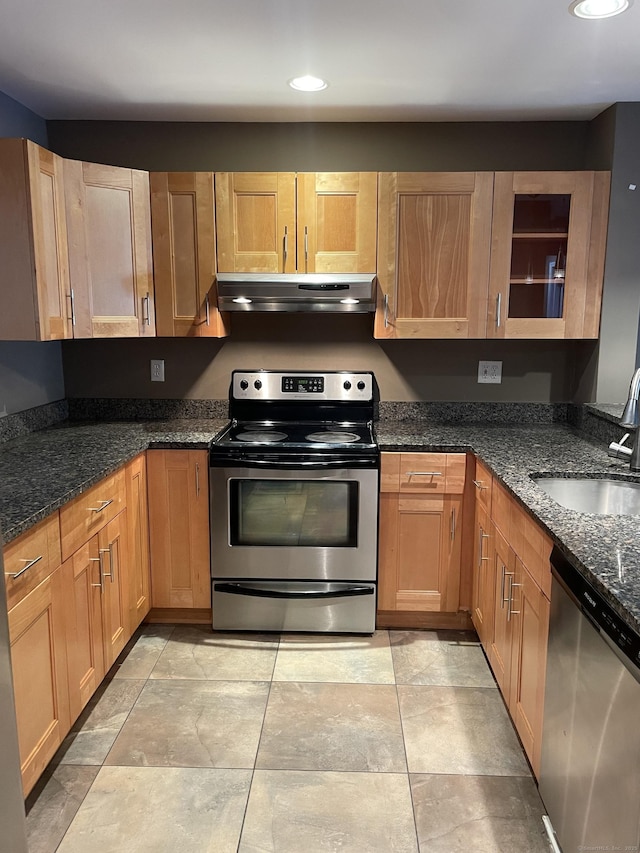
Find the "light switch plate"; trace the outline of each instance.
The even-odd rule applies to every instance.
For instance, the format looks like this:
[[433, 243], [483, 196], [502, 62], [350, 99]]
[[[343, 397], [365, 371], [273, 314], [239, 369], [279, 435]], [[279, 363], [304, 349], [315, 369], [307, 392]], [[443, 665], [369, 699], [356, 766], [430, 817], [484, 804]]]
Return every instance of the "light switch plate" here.
[[151, 359], [150, 366], [151, 364], [151, 381], [165, 382], [165, 364], [163, 359]]
[[479, 361], [478, 372], [478, 383], [493, 384], [500, 384], [502, 380], [502, 361]]

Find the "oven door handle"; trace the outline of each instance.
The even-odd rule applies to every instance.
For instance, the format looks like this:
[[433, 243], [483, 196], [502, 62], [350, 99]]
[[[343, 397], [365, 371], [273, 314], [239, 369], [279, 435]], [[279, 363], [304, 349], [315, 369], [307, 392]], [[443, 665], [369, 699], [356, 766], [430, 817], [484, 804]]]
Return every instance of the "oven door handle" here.
[[241, 456], [235, 456], [231, 459], [224, 459], [224, 468], [235, 464], [239, 467], [252, 467], [266, 469], [294, 470], [369, 467], [373, 468], [377, 467], [377, 457], [356, 457], [325, 460], [296, 460], [292, 459], [286, 460], [276, 460], [265, 458], [257, 458]]
[[326, 585], [309, 584], [309, 590], [295, 590], [279, 589], [275, 586], [244, 585], [240, 583], [214, 583], [214, 592], [218, 592], [244, 596], [284, 599], [297, 599], [301, 600], [358, 596], [375, 594], [375, 586], [364, 586], [345, 584], [333, 584], [334, 589], [326, 589]]

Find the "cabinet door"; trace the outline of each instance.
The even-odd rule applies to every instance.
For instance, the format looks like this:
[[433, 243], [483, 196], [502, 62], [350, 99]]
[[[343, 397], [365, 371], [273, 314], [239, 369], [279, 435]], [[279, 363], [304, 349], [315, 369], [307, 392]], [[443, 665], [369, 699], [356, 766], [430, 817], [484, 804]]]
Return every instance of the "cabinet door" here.
[[299, 272], [356, 273], [376, 273], [377, 217], [377, 172], [352, 172], [347, 173], [298, 173], [297, 178], [297, 252]]
[[208, 479], [208, 455], [206, 451], [166, 450], [150, 450], [147, 455], [148, 473], [152, 587], [152, 604], [154, 608], [207, 608], [211, 606], [210, 550]]
[[163, 172], [150, 174], [153, 252], [157, 335], [162, 336], [193, 336], [220, 337], [227, 334], [224, 319], [217, 310], [215, 288], [216, 259], [215, 254], [214, 173], [185, 172], [176, 173]]
[[215, 173], [215, 199], [217, 236], [218, 272], [243, 272], [294, 273], [296, 269], [295, 190], [295, 173], [282, 173], [253, 172], [249, 173]]
[[505, 172], [496, 174], [495, 179], [489, 307], [487, 333], [489, 337], [524, 338], [597, 338], [599, 331], [609, 193], [609, 172]]
[[102, 602], [98, 537], [95, 536], [62, 565], [65, 596], [65, 626], [68, 662], [69, 696], [71, 722], [75, 721], [99, 685], [105, 673], [103, 642]]
[[128, 584], [128, 568], [127, 559], [129, 552], [128, 546], [127, 509], [122, 511], [98, 533], [98, 552], [101, 580], [102, 602], [103, 637], [105, 660], [105, 670], [109, 669], [121, 651], [131, 635], [129, 627]]
[[544, 696], [550, 606], [549, 601], [531, 577], [521, 561], [516, 557], [515, 566], [515, 577], [510, 590], [513, 636], [510, 693], [508, 703], [512, 717], [536, 777], [539, 776], [543, 716]]
[[71, 286], [74, 292], [75, 312], [74, 337], [123, 337], [155, 335], [149, 187], [148, 172], [67, 160], [64, 165]]
[[0, 335], [3, 340], [52, 340], [72, 337], [71, 308], [62, 158], [26, 139], [0, 139], [0, 254], [3, 260], [0, 275]]
[[489, 647], [493, 617], [494, 605], [493, 563], [491, 525], [490, 519], [486, 508], [477, 499], [475, 510], [475, 533], [473, 579], [472, 606], [472, 620], [481, 642], [486, 651]]
[[491, 626], [488, 655], [495, 678], [508, 704], [510, 686], [513, 625], [509, 595], [515, 572], [515, 555], [508, 543], [493, 524], [492, 526], [493, 546], [492, 552], [493, 560], [491, 576], [493, 595], [493, 618]]
[[129, 630], [132, 634], [149, 611], [151, 606], [148, 504], [146, 466], [146, 455], [142, 454], [126, 464], [125, 470], [126, 482], [127, 519], [129, 538]]
[[59, 567], [19, 603], [9, 611], [8, 618], [19, 746], [24, 795], [28, 793], [61, 743], [70, 726], [66, 649], [64, 627], [64, 596], [61, 571]]
[[380, 173], [379, 180], [378, 276], [381, 287], [381, 303], [376, 315], [375, 336], [379, 338], [476, 338], [485, 336], [490, 252], [493, 173]]
[[407, 497], [385, 493], [381, 497], [380, 520], [379, 583], [379, 610], [431, 611], [454, 612], [458, 609], [460, 570], [461, 520], [462, 498], [456, 495], [418, 495]]

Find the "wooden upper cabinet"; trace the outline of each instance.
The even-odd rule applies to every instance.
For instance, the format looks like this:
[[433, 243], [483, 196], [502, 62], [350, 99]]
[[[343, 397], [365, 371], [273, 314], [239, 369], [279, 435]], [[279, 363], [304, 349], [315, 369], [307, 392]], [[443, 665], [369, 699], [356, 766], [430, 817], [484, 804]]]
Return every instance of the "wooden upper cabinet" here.
[[155, 324], [151, 240], [151, 228], [148, 172], [70, 160], [64, 160], [64, 168], [71, 285], [74, 297], [74, 337], [146, 337], [155, 335]]
[[298, 271], [313, 273], [374, 273], [376, 269], [377, 225], [377, 174], [372, 172], [353, 172], [349, 173], [297, 173], [297, 247]]
[[217, 311], [215, 287], [216, 258], [215, 247], [214, 173], [188, 172], [173, 173], [159, 172], [150, 174], [153, 251], [157, 334], [161, 336], [189, 336], [222, 337], [228, 333], [224, 316]]
[[0, 141], [0, 252], [2, 259], [0, 274], [0, 338], [7, 340], [52, 340], [72, 337], [70, 290], [67, 246], [62, 158], [28, 140], [4, 138]]
[[497, 172], [495, 178], [490, 285], [487, 336], [499, 338], [598, 338], [608, 215], [610, 172]]
[[485, 336], [490, 255], [493, 172], [407, 173], [381, 173], [379, 177], [378, 274], [380, 286], [374, 333], [376, 338], [480, 338]]
[[354, 173], [255, 173], [215, 173], [218, 267], [219, 272], [311, 273], [316, 272], [376, 272], [377, 174], [372, 172]]

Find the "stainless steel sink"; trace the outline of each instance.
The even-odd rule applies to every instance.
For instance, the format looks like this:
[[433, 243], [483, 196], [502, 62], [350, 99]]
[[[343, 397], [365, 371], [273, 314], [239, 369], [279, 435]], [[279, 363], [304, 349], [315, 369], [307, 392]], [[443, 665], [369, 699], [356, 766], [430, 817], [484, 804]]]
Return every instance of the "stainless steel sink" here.
[[537, 485], [558, 503], [566, 508], [576, 511], [586, 513], [613, 515], [640, 515], [640, 483], [600, 478], [580, 478], [538, 477], [531, 477]]

